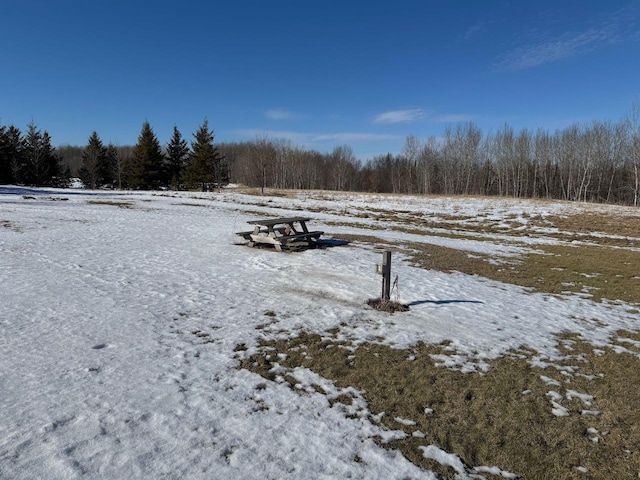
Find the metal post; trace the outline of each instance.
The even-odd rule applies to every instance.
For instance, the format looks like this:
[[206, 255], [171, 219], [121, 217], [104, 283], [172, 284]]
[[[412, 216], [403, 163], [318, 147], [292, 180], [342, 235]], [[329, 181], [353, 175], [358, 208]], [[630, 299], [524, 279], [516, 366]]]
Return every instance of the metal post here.
[[383, 251], [382, 277], [382, 302], [388, 302], [390, 299], [391, 277], [391, 251]]

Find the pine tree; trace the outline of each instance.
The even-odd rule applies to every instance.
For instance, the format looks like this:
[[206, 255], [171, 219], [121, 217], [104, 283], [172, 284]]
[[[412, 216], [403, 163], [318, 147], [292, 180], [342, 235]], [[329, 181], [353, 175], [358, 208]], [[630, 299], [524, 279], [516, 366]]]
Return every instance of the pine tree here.
[[115, 188], [122, 189], [123, 181], [124, 183], [123, 172], [123, 161], [116, 146], [110, 143], [106, 148], [106, 159], [104, 171], [105, 179]]
[[8, 149], [7, 140], [7, 129], [3, 124], [0, 128], [0, 184], [7, 184], [14, 183], [13, 173], [12, 172]]
[[168, 176], [172, 186], [176, 190], [180, 189], [180, 185], [182, 184], [182, 175], [185, 165], [185, 161], [189, 153], [189, 148], [186, 141], [182, 136], [180, 132], [176, 126], [174, 126], [173, 135], [170, 141], [167, 145], [166, 149], [168, 168]]
[[188, 165], [186, 171], [186, 176], [189, 183], [194, 186], [199, 184], [204, 192], [212, 185], [220, 187], [228, 182], [228, 172], [224, 159], [220, 154], [217, 148], [213, 145], [214, 137], [213, 131], [209, 131], [208, 121], [206, 118], [194, 135], [194, 141], [191, 142], [192, 152], [188, 160]]
[[164, 159], [159, 142], [148, 121], [145, 121], [133, 152], [129, 163], [128, 180], [130, 187], [136, 189], [156, 189], [161, 186], [162, 180], [163, 161]]
[[105, 152], [104, 161], [100, 165], [99, 173], [103, 185], [113, 188], [115, 181], [115, 160], [113, 157], [113, 150], [111, 150], [112, 146], [110, 145], [105, 147]]
[[33, 122], [28, 125], [28, 129], [24, 142], [25, 147], [24, 151], [23, 166], [21, 170], [22, 182], [36, 186], [47, 185], [52, 185], [60, 172], [59, 160], [55, 154], [55, 150], [51, 145], [51, 139], [47, 131], [39, 131]]
[[95, 130], [88, 139], [88, 143], [82, 154], [82, 165], [79, 171], [79, 175], [85, 187], [85, 188], [96, 189], [105, 183], [105, 165], [107, 161], [106, 154], [106, 149]]
[[22, 172], [24, 168], [24, 163], [25, 143], [21, 131], [16, 127], [12, 125], [5, 131], [3, 142], [3, 146], [4, 154], [10, 170], [10, 183], [22, 183]]

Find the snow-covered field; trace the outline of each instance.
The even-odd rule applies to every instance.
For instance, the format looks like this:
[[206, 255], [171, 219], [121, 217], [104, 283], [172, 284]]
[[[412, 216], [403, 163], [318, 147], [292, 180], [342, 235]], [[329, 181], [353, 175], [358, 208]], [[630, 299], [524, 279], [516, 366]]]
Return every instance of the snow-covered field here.
[[[451, 356], [442, 358], [442, 364], [470, 371], [487, 369], [487, 361], [524, 345], [537, 351], [542, 362], [556, 356], [556, 334], [571, 330], [597, 345], [607, 345], [618, 329], [637, 329], [637, 317], [626, 304], [595, 303], [578, 296], [560, 297], [536, 293], [476, 276], [429, 271], [411, 266], [402, 255], [394, 256], [394, 274], [400, 276], [399, 300], [412, 305], [409, 312], [391, 315], [370, 309], [364, 302], [379, 294], [380, 278], [373, 272], [382, 255], [364, 243], [288, 254], [240, 246], [236, 234], [258, 215], [291, 216], [312, 213], [313, 227], [339, 239], [341, 234], [375, 235], [390, 242], [428, 242], [506, 259], [555, 240], [543, 235], [508, 244], [488, 235], [486, 241], [402, 233], [387, 224], [356, 214], [371, 209], [442, 214], [454, 212], [494, 219], [554, 214], [570, 209], [607, 207], [481, 199], [448, 199], [300, 193], [294, 198], [266, 198], [234, 193], [128, 193], [39, 190], [0, 186], [0, 479], [142, 478], [271, 479], [284, 478], [436, 478], [400, 455], [376, 445], [374, 437], [395, 438], [405, 433], [388, 430], [363, 416], [353, 418], [327, 400], [340, 389], [309, 371], [296, 370], [301, 388], [312, 383], [323, 385], [328, 394], [294, 392], [286, 382], [272, 382], [238, 367], [239, 360], [253, 354], [260, 339], [339, 329], [339, 335], [358, 341], [380, 340], [397, 347], [451, 340]], [[424, 453], [455, 465], [457, 459], [425, 443]], [[477, 472], [489, 472], [493, 466], [478, 466]]]

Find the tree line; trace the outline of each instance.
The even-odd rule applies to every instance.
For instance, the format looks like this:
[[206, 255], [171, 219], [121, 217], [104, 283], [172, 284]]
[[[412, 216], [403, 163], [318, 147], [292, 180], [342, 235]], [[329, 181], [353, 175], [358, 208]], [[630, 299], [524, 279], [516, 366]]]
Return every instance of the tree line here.
[[33, 122], [28, 125], [27, 130], [24, 134], [15, 126], [0, 126], [0, 184], [15, 183], [34, 185], [51, 185], [62, 184], [62, 178], [70, 173], [63, 169], [62, 164], [51, 143], [51, 138], [47, 132], [39, 130]]
[[52, 147], [49, 134], [40, 130], [34, 123], [29, 124], [25, 135], [15, 126], [0, 126], [0, 184], [12, 183], [39, 186], [68, 186], [72, 177], [79, 177], [85, 188], [94, 189], [98, 188], [141, 189], [145, 190], [165, 188], [206, 190], [228, 184], [229, 180], [228, 164], [214, 143], [214, 135], [206, 118], [193, 135], [194, 139], [189, 145], [176, 126], [173, 130], [173, 135], [163, 149], [148, 121], [144, 122], [135, 146], [118, 147], [112, 144], [105, 145], [96, 131], [92, 132], [85, 147], [77, 147], [68, 145], [57, 148]]
[[324, 189], [406, 194], [469, 195], [493, 195], [523, 198], [542, 198], [635, 205], [640, 205], [640, 106], [634, 105], [631, 112], [619, 122], [597, 121], [582, 125], [576, 124], [551, 132], [541, 129], [534, 131], [524, 129], [517, 131], [506, 124], [493, 133], [484, 134], [472, 121], [446, 127], [441, 138], [432, 137], [422, 140], [413, 135], [408, 136], [400, 153], [380, 155], [363, 162], [357, 159], [348, 145], [338, 146], [328, 155], [302, 149], [285, 140], [261, 139], [251, 142], [224, 145], [221, 149], [230, 161], [233, 180], [251, 186], [290, 189]]
[[0, 126], [0, 182], [39, 185], [63, 185], [70, 176], [80, 177], [86, 188], [153, 189], [164, 188], [205, 190], [232, 182], [254, 187], [285, 189], [317, 189], [387, 193], [461, 195], [494, 195], [524, 198], [542, 198], [640, 205], [640, 106], [635, 104], [628, 115], [618, 122], [594, 121], [588, 124], [576, 124], [554, 131], [524, 129], [517, 131], [506, 124], [495, 132], [484, 134], [472, 121], [446, 127], [441, 137], [422, 140], [413, 135], [408, 136], [400, 153], [379, 155], [365, 161], [358, 160], [348, 145], [336, 146], [329, 154], [303, 148], [288, 140], [263, 137], [250, 141], [214, 144], [214, 134], [205, 118], [189, 145], [176, 126], [171, 138], [163, 148], [148, 122], [144, 122], [136, 146], [103, 145], [97, 132], [93, 132], [84, 147], [64, 146], [53, 148], [48, 133], [40, 131], [32, 122], [24, 135], [14, 126]]

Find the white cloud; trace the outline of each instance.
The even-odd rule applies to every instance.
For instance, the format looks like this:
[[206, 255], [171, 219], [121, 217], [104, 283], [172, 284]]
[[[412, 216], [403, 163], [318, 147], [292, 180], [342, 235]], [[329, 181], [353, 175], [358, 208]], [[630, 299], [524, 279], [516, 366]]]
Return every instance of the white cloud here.
[[521, 47], [513, 50], [504, 55], [500, 61], [500, 66], [510, 70], [520, 70], [535, 67], [543, 64], [552, 62], [578, 54], [586, 53], [599, 47], [602, 43], [607, 41], [607, 33], [603, 31], [592, 30], [587, 32], [571, 35], [566, 34], [559, 38], [530, 46]]
[[472, 121], [474, 117], [469, 114], [439, 114], [441, 115], [436, 115], [428, 118], [431, 120], [438, 123], [454, 123]]
[[408, 109], [406, 110], [399, 110], [383, 112], [374, 118], [373, 122], [377, 124], [409, 123], [417, 121], [425, 117], [426, 115], [422, 109]]
[[285, 109], [270, 109], [265, 112], [265, 116], [270, 119], [275, 120], [284, 120], [291, 119], [300, 118], [303, 116], [295, 113]]
[[609, 17], [584, 28], [582, 31], [571, 31], [558, 35], [543, 35], [535, 42], [515, 48], [507, 52], [498, 59], [498, 67], [507, 70], [521, 70], [536, 67], [543, 64], [553, 62], [573, 56], [587, 53], [604, 47], [608, 45], [637, 40], [640, 34], [640, 29], [638, 19], [639, 8], [631, 6], [612, 13]]
[[403, 139], [404, 135], [376, 134], [353, 132], [323, 133], [301, 132], [270, 130], [244, 129], [237, 132], [240, 135], [246, 137], [264, 137], [277, 139], [280, 138], [289, 139], [295, 143], [307, 145], [336, 143], [361, 142], [397, 141]]
[[463, 40], [469, 40], [485, 32], [488, 28], [489, 22], [483, 20], [470, 26], [462, 36]]

